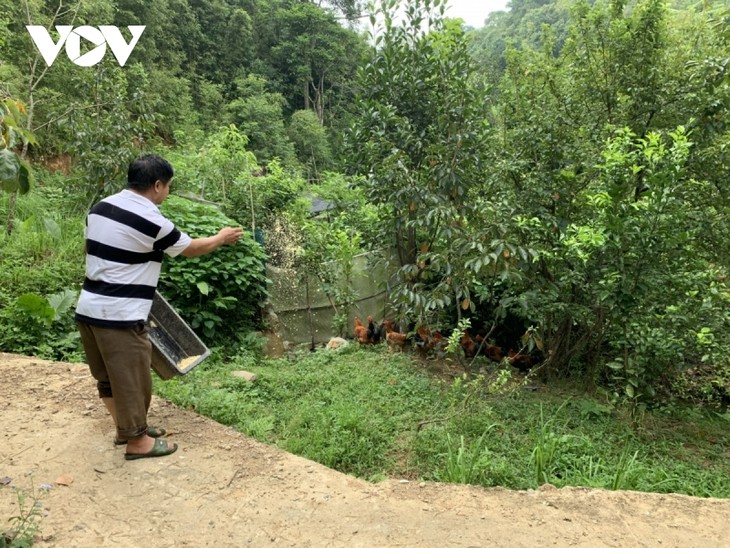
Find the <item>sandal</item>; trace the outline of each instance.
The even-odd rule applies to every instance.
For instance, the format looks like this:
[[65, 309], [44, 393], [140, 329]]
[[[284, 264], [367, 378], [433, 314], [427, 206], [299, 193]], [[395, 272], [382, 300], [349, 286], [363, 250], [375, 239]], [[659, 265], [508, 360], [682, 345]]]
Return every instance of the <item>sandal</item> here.
[[175, 452], [178, 447], [176, 443], [173, 443], [171, 448], [166, 440], [159, 439], [155, 439], [154, 445], [152, 449], [146, 453], [137, 454], [131, 453], [125, 453], [125, 459], [128, 460], [166, 456]]
[[[160, 438], [166, 434], [166, 429], [157, 427], [151, 426], [147, 428], [146, 433], [149, 436], [153, 438]], [[115, 446], [124, 445], [128, 443], [127, 440], [119, 440], [116, 436], [113, 441]]]

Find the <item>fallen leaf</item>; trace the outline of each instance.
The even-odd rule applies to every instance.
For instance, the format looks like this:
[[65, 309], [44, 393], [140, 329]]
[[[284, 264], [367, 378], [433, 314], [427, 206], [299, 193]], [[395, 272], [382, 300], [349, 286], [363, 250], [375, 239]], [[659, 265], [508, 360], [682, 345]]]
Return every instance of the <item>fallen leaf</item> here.
[[55, 481], [56, 484], [65, 486], [69, 486], [73, 483], [74, 479], [70, 474], [62, 474], [62, 475], [58, 477]]

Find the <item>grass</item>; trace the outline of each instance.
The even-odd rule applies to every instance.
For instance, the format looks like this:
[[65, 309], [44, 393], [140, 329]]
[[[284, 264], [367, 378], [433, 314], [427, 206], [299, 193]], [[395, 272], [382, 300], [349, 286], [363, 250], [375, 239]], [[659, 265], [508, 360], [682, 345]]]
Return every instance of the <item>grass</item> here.
[[[585, 486], [597, 488], [680, 493], [705, 497], [730, 498], [729, 415], [675, 407], [646, 414], [638, 426], [631, 417], [569, 386], [546, 386], [531, 393], [512, 381], [499, 391], [493, 387], [504, 383], [505, 374], [496, 372], [468, 380], [462, 378], [438, 379], [406, 355], [388, 355], [383, 349], [349, 347], [339, 351], [304, 352], [292, 360], [259, 359], [246, 351], [229, 364], [214, 357], [183, 378], [155, 382], [156, 393], [262, 441], [347, 473], [373, 480], [389, 476], [525, 489], [548, 482], [558, 486]], [[229, 374], [238, 368], [256, 372], [258, 379], [252, 384]]]

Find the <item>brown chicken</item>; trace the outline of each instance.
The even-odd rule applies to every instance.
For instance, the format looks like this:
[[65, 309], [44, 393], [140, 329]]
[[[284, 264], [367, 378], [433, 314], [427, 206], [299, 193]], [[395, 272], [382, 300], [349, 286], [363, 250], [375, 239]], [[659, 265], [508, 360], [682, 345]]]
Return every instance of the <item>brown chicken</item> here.
[[532, 368], [533, 364], [533, 360], [531, 356], [524, 354], [520, 354], [516, 352], [511, 348], [508, 353], [508, 360], [510, 364], [518, 369], [522, 372], [527, 372]]
[[465, 330], [461, 338], [460, 342], [461, 346], [464, 351], [465, 357], [472, 358], [476, 356], [478, 349], [479, 345], [472, 338], [467, 330]]
[[393, 323], [389, 320], [384, 320], [383, 324], [384, 324], [386, 332], [386, 341], [388, 345], [388, 351], [392, 352], [395, 347], [401, 352], [405, 346], [407, 339], [407, 335], [396, 331], [393, 328]]
[[362, 323], [357, 315], [354, 319], [354, 335], [355, 339], [362, 344], [368, 343], [367, 329]]
[[481, 335], [476, 335], [474, 339], [477, 344], [482, 346], [483, 354], [489, 359], [496, 362], [501, 362], [503, 358], [502, 348], [496, 345], [493, 345], [485, 341]]
[[419, 348], [425, 353], [428, 353], [434, 350], [442, 349], [448, 342], [446, 338], [438, 331], [432, 331], [427, 325], [422, 325], [417, 328], [417, 333], [420, 340]]

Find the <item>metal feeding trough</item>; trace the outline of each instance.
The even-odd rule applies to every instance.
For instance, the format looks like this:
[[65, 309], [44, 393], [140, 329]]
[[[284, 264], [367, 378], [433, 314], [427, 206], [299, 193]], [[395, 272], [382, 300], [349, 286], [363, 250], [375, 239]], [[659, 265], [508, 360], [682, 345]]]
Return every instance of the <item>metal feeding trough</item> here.
[[176, 312], [162, 295], [156, 290], [147, 324], [149, 338], [152, 344], [152, 367], [161, 378], [167, 380], [177, 376], [184, 375], [193, 369], [209, 356], [211, 352], [188, 325]]

